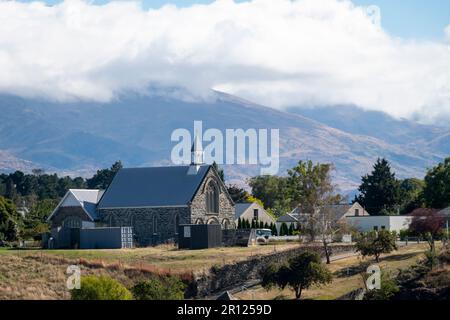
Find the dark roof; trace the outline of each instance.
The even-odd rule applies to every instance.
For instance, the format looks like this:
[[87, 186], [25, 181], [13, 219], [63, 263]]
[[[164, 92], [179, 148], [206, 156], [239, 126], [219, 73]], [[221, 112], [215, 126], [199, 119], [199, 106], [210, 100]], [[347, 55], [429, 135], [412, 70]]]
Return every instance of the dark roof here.
[[298, 222], [298, 219], [291, 214], [287, 213], [283, 215], [277, 219], [277, 222]]
[[201, 165], [196, 174], [188, 174], [189, 166], [152, 167], [146, 168], [125, 168], [120, 170], [115, 177], [98, 204], [98, 209], [107, 208], [158, 207], [167, 206], [178, 206], [187, 205], [192, 199], [207, 173], [211, 165]]
[[322, 214], [327, 214], [329, 213], [333, 215], [336, 220], [340, 220], [353, 206], [353, 204], [337, 204], [333, 205], [326, 205], [321, 207], [320, 209]]

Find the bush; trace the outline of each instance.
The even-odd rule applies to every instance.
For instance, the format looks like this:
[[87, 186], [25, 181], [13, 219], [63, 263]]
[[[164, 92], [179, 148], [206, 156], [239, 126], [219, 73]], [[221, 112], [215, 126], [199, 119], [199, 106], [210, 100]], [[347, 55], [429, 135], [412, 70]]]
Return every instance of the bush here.
[[322, 265], [320, 256], [316, 253], [310, 252], [304, 252], [289, 260], [288, 264], [280, 265], [271, 264], [262, 272], [262, 287], [268, 290], [274, 287], [282, 289], [289, 287], [293, 289], [297, 300], [301, 298], [302, 291], [309, 288], [314, 285], [318, 285], [330, 283], [332, 280], [332, 275], [330, 271]]
[[425, 260], [424, 262], [427, 267], [431, 270], [438, 265], [439, 261], [438, 256], [435, 251], [431, 250], [427, 250], [425, 253]]
[[389, 274], [382, 272], [381, 277], [381, 284], [380, 289], [371, 290], [365, 293], [364, 300], [382, 300], [384, 301], [389, 300], [393, 297], [400, 291], [398, 286], [396, 282]]
[[186, 287], [184, 283], [177, 277], [170, 276], [163, 279], [153, 278], [149, 280], [145, 281], [139, 282], [133, 286], [132, 290], [134, 298], [138, 300], [182, 300], [184, 297], [184, 291]]
[[112, 278], [106, 277], [87, 276], [81, 278], [81, 285], [80, 289], [75, 289], [71, 290], [71, 296], [72, 300], [132, 300], [132, 294], [120, 283]]
[[389, 253], [397, 249], [396, 242], [396, 235], [388, 231], [383, 230], [378, 232], [370, 232], [363, 235], [356, 240], [356, 248], [357, 252], [361, 252], [362, 256], [374, 256], [377, 262], [379, 262], [379, 258], [382, 253]]

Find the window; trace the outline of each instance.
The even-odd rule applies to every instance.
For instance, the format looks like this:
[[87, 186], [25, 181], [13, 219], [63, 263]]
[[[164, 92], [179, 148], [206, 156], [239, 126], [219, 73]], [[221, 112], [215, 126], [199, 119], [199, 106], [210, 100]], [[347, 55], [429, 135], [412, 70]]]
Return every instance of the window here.
[[82, 222], [80, 218], [76, 217], [67, 217], [63, 222], [63, 227], [73, 229], [78, 229], [82, 227]]
[[355, 216], [359, 216], [359, 209], [355, 209]]
[[386, 230], [386, 227], [385, 226], [381, 226], [381, 230]]
[[218, 188], [215, 183], [213, 181], [209, 182], [208, 187], [206, 193], [206, 205], [207, 213], [219, 213], [219, 192]]
[[222, 223], [223, 229], [227, 230], [230, 229], [230, 221], [227, 219], [223, 219]]
[[254, 209], [253, 211], [254, 215], [253, 213], [254, 217], [254, 220], [258, 220], [259, 218], [259, 210], [258, 209]]
[[374, 231], [378, 231], [378, 226], [375, 226], [373, 227]]

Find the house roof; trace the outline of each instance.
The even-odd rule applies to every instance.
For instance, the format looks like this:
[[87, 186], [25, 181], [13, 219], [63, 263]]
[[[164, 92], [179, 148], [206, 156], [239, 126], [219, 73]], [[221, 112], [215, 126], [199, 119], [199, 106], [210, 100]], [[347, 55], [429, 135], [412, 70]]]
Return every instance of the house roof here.
[[335, 205], [330, 205], [322, 206], [320, 209], [322, 213], [326, 213], [329, 212], [333, 215], [336, 220], [339, 220], [344, 217], [347, 212], [353, 207], [353, 204], [339, 204]]
[[96, 206], [99, 200], [102, 196], [104, 192], [103, 190], [93, 189], [69, 189], [58, 205], [52, 213], [47, 220], [49, 221], [57, 210], [62, 206], [65, 206], [66, 200], [72, 195], [71, 199], [77, 203], [70, 203], [70, 206], [76, 205], [82, 207], [83, 209], [92, 220], [97, 220], [97, 215]]
[[448, 207], [444, 209], [439, 211], [438, 214], [441, 215], [446, 216], [450, 216], [450, 207]]
[[189, 166], [150, 167], [148, 168], [124, 168], [118, 171], [109, 187], [105, 192], [98, 205], [98, 209], [109, 208], [155, 207], [174, 206], [185, 206], [190, 202], [200, 186], [208, 171], [211, 165], [200, 165], [197, 174], [188, 174]]
[[283, 215], [277, 219], [277, 222], [298, 222], [298, 219], [293, 215], [289, 213], [287, 213]]
[[235, 206], [235, 218], [238, 219], [248, 208], [254, 204], [255, 203], [236, 203]]

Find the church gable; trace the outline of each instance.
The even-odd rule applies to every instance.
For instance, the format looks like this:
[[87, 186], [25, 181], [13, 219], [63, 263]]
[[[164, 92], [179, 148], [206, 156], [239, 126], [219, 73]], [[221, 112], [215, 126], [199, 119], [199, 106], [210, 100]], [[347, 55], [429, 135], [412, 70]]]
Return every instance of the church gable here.
[[200, 224], [221, 224], [223, 228], [234, 228], [234, 204], [224, 184], [221, 180], [216, 171], [211, 165], [205, 177], [193, 198], [190, 205], [191, 213], [191, 223]]

